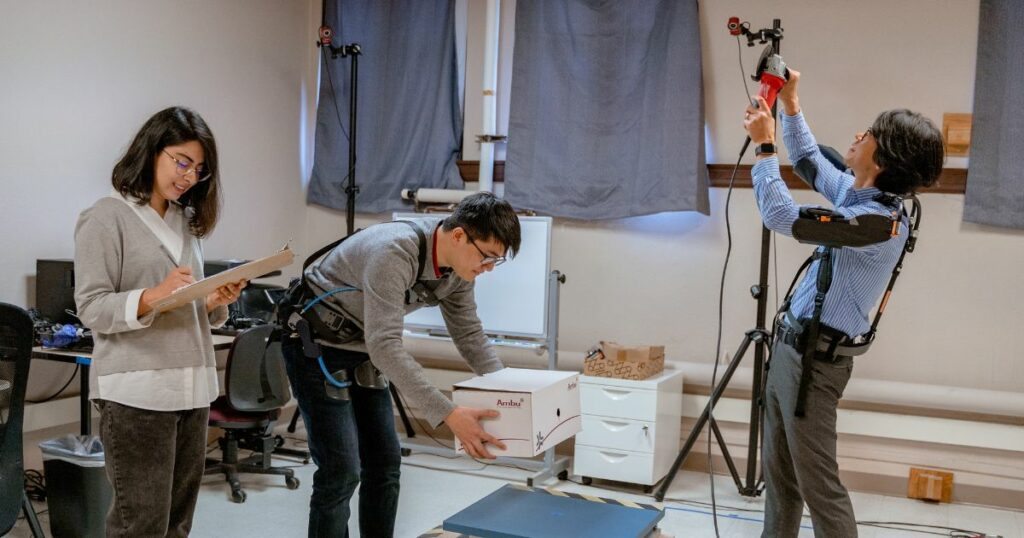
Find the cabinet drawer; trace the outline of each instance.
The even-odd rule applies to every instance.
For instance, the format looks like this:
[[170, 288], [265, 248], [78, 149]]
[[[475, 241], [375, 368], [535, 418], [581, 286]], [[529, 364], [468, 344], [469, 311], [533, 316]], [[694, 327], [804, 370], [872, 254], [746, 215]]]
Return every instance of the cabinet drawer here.
[[582, 445], [576, 442], [574, 458], [574, 474], [582, 476], [647, 485], [652, 485], [657, 481], [653, 476], [653, 454], [624, 451]]
[[635, 452], [653, 452], [655, 444], [655, 423], [651, 422], [589, 415], [582, 415], [582, 431], [576, 435], [577, 443], [590, 446], [623, 450]]
[[657, 416], [657, 392], [652, 390], [631, 389], [591, 384], [581, 384], [581, 413], [588, 415], [598, 415], [607, 417], [622, 418], [649, 421], [655, 420]]

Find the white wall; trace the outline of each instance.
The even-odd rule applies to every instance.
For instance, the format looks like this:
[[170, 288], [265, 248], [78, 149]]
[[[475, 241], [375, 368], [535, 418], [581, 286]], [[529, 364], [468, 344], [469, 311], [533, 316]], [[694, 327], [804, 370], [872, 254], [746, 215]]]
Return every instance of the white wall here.
[[[0, 85], [0, 253], [0, 300], [31, 305], [35, 258], [72, 256], [76, 214], [109, 190], [109, 170], [141, 123], [159, 108], [173, 104], [192, 106], [205, 116], [219, 139], [226, 197], [222, 222], [206, 244], [209, 257], [256, 257], [290, 239], [300, 255], [345, 233], [344, 213], [304, 205], [303, 192], [311, 165], [318, 51], [313, 47], [321, 2], [242, 1], [141, 3], [111, 0], [87, 6], [66, 0], [46, 3], [6, 2], [0, 24], [0, 65], [7, 74]], [[735, 58], [736, 44], [723, 27], [733, 13], [762, 26], [779, 16], [787, 32], [782, 51], [790, 64], [804, 73], [803, 105], [821, 141], [841, 147], [882, 108], [911, 105], [939, 122], [942, 113], [971, 110], [978, 5], [976, 0], [748, 2], [720, 0], [701, 3], [710, 162], [729, 163], [743, 137], [740, 122], [744, 99]], [[1020, 392], [1024, 386], [1024, 362], [1016, 360], [1012, 336], [1024, 323], [1019, 297], [1023, 296], [1024, 233], [961, 223], [963, 195], [926, 195], [923, 233], [918, 252], [910, 256], [872, 354], [859, 362], [854, 376]], [[725, 251], [724, 190], [711, 189], [712, 216], [681, 213], [599, 222], [557, 220], [553, 236], [553, 266], [567, 274], [561, 309], [561, 349], [580, 352], [600, 339], [667, 344], [670, 358], [711, 361], [715, 342], [718, 280]], [[757, 278], [760, 227], [750, 190], [736, 190], [732, 199], [733, 256], [726, 287], [724, 351], [731, 353], [753, 321], [755, 307], [746, 290]], [[498, 95], [507, 97], [515, 2], [502, 1], [502, 56]], [[778, 246], [779, 285], [784, 287], [809, 249], [785, 238]], [[481, 59], [474, 45], [474, 17], [482, 17], [482, 0], [467, 0], [467, 72]], [[479, 121], [469, 118], [479, 103], [479, 80], [466, 81], [467, 153]], [[387, 215], [359, 215], [357, 226], [386, 219]], [[811, 193], [799, 192], [798, 202], [816, 201]], [[755, 50], [743, 49], [747, 64], [753, 63]], [[500, 278], [500, 269], [484, 278]]]
[[[465, 0], [457, 3], [457, 9], [465, 9], [465, 22], [467, 26], [465, 33], [467, 44], [466, 50], [463, 151], [462, 160], [480, 160], [480, 144], [476, 142], [476, 136], [482, 134], [482, 87], [486, 10], [487, 0]], [[509, 99], [511, 83], [512, 59], [514, 48], [514, 30], [515, 4], [514, 0], [499, 0], [500, 6], [499, 16], [498, 71], [498, 78], [496, 90], [496, 134], [507, 136], [509, 112]], [[495, 160], [505, 160], [506, 143], [498, 143], [495, 147]]]
[[[292, 238], [298, 251], [305, 252], [303, 179], [311, 164], [299, 148], [310, 140], [316, 81], [314, 37], [319, 21], [319, 1], [238, 0], [158, 2], [106, 1], [97, 3], [63, 0], [43, 2], [2, 2], [0, 24], [0, 178], [0, 300], [22, 305], [34, 305], [35, 259], [73, 257], [73, 232], [78, 213], [109, 192], [111, 169], [143, 122], [156, 111], [171, 105], [185, 105], [199, 112], [211, 127], [219, 144], [224, 201], [220, 223], [205, 244], [207, 258], [262, 257]], [[67, 368], [36, 361], [32, 379], [45, 378], [50, 370]]]
[[[801, 104], [819, 141], [844, 150], [854, 134], [869, 125], [880, 110], [905, 106], [921, 111], [940, 125], [943, 112], [971, 112], [978, 20], [977, 0], [837, 1], [771, 1], [716, 0], [700, 2], [709, 163], [733, 163], [743, 138], [742, 117], [746, 99], [740, 77], [736, 42], [724, 26], [733, 14], [760, 29], [779, 17], [786, 32], [781, 48], [787, 63], [802, 73]], [[922, 235], [917, 252], [909, 256], [872, 353], [857, 363], [855, 377], [1011, 391], [1024, 391], [1024, 362], [1018, 360], [1011, 336], [1024, 324], [1024, 310], [1020, 305], [1024, 284], [1018, 269], [1024, 262], [1024, 232], [962, 223], [963, 195], [925, 195]], [[580, 352], [601, 339], [667, 344], [669, 358], [709, 362], [714, 354], [718, 301], [718, 284], [726, 248], [723, 189], [711, 189], [712, 216], [681, 213], [597, 222], [557, 219], [553, 237], [553, 265], [568, 275], [561, 302], [561, 349]], [[750, 189], [735, 190], [731, 210], [734, 247], [726, 285], [723, 351], [732, 354], [746, 330], [754, 326], [754, 303], [746, 290], [758, 280], [760, 223]], [[810, 249], [784, 237], [777, 245], [780, 294]], [[500, 63], [499, 102], [507, 101], [511, 59], [504, 49]], [[502, 1], [502, 46], [513, 32], [514, 1]], [[467, 78], [467, 134], [473, 109], [481, 106]], [[749, 73], [762, 47], [743, 46], [744, 65]], [[471, 0], [467, 24], [481, 24], [483, 9]], [[483, 37], [469, 29], [467, 77], [472, 70], [474, 40]], [[802, 191], [795, 194], [799, 203], [821, 203], [814, 194]], [[474, 145], [468, 135], [464, 147], [465, 158], [474, 159]], [[947, 167], [966, 167], [966, 158], [950, 158]], [[499, 270], [485, 278], [501, 278]]]

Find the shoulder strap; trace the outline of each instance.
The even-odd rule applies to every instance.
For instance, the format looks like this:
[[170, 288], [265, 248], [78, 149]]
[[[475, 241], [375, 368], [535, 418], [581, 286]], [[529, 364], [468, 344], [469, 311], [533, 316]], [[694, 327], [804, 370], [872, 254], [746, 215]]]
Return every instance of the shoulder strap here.
[[[394, 222], [401, 222], [410, 226], [416, 234], [418, 239], [418, 258], [417, 271], [415, 280], [419, 280], [425, 266], [426, 254], [426, 238], [422, 229], [415, 223], [411, 221], [400, 220]], [[322, 247], [305, 259], [300, 273], [303, 286], [306, 287], [306, 269], [315, 261], [361, 230], [356, 231]]]
[[350, 237], [362, 230], [358, 228], [356, 231], [322, 247], [305, 259], [300, 272], [302, 287], [308, 289], [306, 274], [306, 270], [311, 264], [322, 256], [336, 247]]
[[426, 255], [426, 239], [425, 234], [419, 225], [411, 221], [404, 220], [396, 221], [397, 222], [401, 222], [410, 226], [417, 235], [418, 239], [418, 262], [415, 280], [419, 281], [425, 267]]

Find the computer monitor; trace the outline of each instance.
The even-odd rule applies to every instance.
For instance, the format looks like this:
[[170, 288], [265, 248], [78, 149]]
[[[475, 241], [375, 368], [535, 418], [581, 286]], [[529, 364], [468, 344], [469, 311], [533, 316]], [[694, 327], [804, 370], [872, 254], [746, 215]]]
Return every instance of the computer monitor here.
[[75, 280], [74, 275], [74, 261], [67, 259], [38, 259], [36, 266], [36, 307], [42, 317], [56, 323], [81, 323], [78, 319], [66, 311], [77, 312], [74, 297]]

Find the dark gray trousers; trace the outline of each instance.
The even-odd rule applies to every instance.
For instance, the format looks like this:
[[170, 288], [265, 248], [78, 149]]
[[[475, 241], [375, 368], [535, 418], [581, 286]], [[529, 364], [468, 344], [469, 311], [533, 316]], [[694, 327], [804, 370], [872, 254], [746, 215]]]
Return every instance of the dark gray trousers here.
[[101, 414], [101, 437], [104, 445], [106, 472], [113, 487], [113, 500], [106, 522], [106, 537], [152, 538], [185, 537], [189, 534], [200, 485], [204, 472], [208, 414], [208, 407], [182, 411], [165, 412], [144, 410], [108, 401], [97, 401]]
[[834, 363], [813, 361], [813, 373], [807, 396], [805, 416], [797, 418], [794, 413], [802, 369], [800, 354], [792, 347], [775, 339], [766, 385], [763, 448], [763, 469], [766, 486], [766, 514], [762, 538], [783, 538], [796, 537], [800, 529], [804, 503], [808, 506], [816, 538], [844, 538], [857, 536], [857, 529], [850, 497], [840, 480], [836, 458], [836, 409], [852, 372], [853, 359], [849, 357], [840, 358]]

